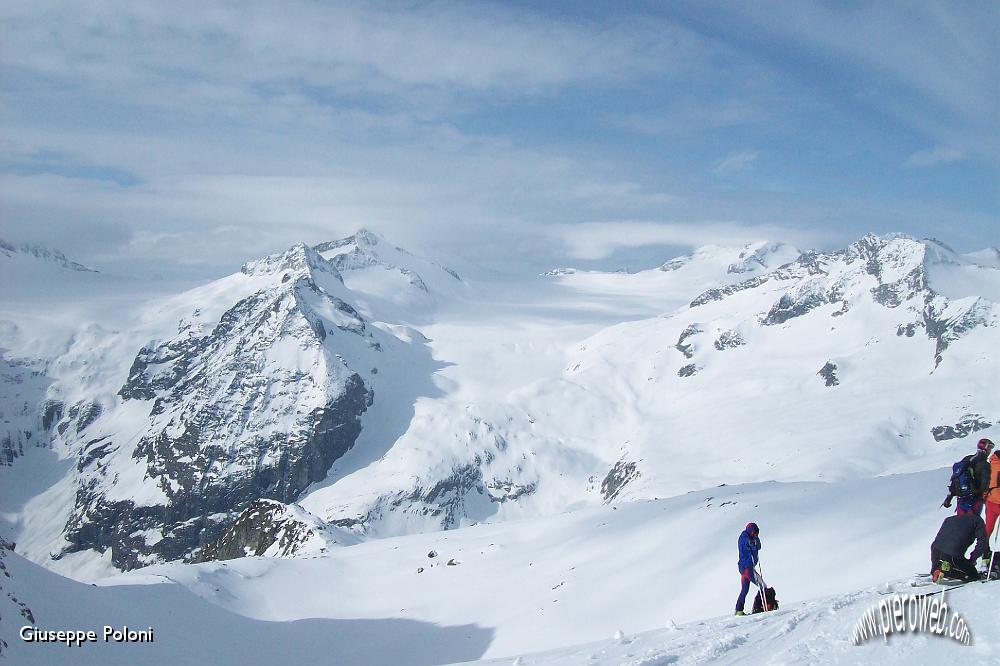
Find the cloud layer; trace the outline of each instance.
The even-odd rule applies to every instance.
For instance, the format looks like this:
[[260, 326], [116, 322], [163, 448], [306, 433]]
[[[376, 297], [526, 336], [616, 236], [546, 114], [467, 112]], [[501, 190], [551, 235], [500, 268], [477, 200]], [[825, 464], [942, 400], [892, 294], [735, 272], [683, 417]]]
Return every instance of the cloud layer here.
[[426, 244], [480, 261], [531, 266], [560, 263], [565, 256], [598, 261], [619, 249], [649, 244], [691, 245], [762, 237], [836, 243], [869, 230], [935, 234], [972, 247], [994, 244], [998, 211], [996, 39], [997, 9], [989, 5], [926, 7], [791, 5], [739, 6], [681, 2], [643, 8], [530, 7], [496, 3], [224, 3], [88, 2], [69, 5], [5, 1], [0, 26], [0, 235], [53, 244], [105, 269], [140, 272], [147, 267], [209, 277], [233, 269], [247, 258], [301, 241], [319, 241], [369, 225], [401, 244]]

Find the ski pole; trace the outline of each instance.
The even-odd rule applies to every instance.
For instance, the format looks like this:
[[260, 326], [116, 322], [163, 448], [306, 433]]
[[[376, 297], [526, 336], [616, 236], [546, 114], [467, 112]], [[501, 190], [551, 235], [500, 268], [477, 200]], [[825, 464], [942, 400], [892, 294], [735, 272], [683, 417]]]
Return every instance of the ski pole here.
[[997, 536], [1000, 536], [1000, 531], [997, 530], [997, 526], [994, 524], [993, 537], [994, 542], [990, 560], [990, 565], [987, 571], [987, 575], [985, 581], [988, 582], [991, 578], [992, 573], [993, 569], [994, 560], [995, 556], [996, 558], [998, 541], [1000, 541]]
[[760, 561], [758, 555], [758, 571], [755, 567], [755, 573], [757, 574], [760, 585], [760, 592], [763, 606], [765, 611], [770, 611], [767, 597], [766, 584], [763, 578], [762, 569], [762, 564]]

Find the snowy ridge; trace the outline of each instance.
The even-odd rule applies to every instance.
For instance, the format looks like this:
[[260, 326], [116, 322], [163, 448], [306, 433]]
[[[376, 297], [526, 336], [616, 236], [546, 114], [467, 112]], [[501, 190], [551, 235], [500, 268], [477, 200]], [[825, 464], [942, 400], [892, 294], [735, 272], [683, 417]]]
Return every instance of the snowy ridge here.
[[384, 319], [401, 316], [420, 319], [423, 310], [434, 305], [442, 298], [454, 297], [464, 292], [464, 284], [458, 273], [433, 261], [415, 255], [391, 244], [380, 236], [366, 229], [361, 229], [352, 236], [315, 245], [313, 249], [324, 257], [344, 275], [345, 284], [360, 295], [361, 307], [374, 319]]
[[52, 263], [62, 268], [74, 271], [96, 273], [97, 271], [79, 263], [71, 261], [60, 251], [35, 244], [23, 244], [18, 246], [0, 238], [0, 255], [11, 259], [16, 253], [32, 257], [36, 259]]

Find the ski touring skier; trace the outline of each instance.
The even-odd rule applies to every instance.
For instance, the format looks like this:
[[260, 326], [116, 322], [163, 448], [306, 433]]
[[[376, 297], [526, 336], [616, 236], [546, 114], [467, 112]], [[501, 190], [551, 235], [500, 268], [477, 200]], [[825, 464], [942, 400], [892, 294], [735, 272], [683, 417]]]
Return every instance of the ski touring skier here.
[[978, 440], [976, 453], [967, 456], [953, 465], [953, 472], [949, 488], [949, 493], [941, 506], [950, 507], [953, 498], [957, 498], [956, 515], [971, 513], [981, 516], [985, 497], [990, 487], [991, 467], [989, 460], [989, 456], [994, 447], [994, 443], [990, 439], [985, 438]]
[[996, 526], [997, 520], [1000, 515], [1000, 450], [993, 453], [989, 460], [990, 464], [989, 482], [987, 492], [985, 499], [986, 515], [986, 529], [987, 539], [990, 538]]
[[[931, 579], [936, 583], [942, 578], [962, 581], [979, 580], [979, 575], [975, 562], [980, 556], [988, 561], [990, 555], [985, 532], [985, 523], [977, 513], [964, 513], [958, 515], [950, 516], [944, 520], [931, 546]], [[967, 559], [966, 555], [968, 549], [975, 541], [975, 548]]]
[[759, 536], [759, 528], [755, 523], [749, 522], [739, 537], [738, 542], [739, 559], [738, 566], [741, 576], [741, 590], [736, 603], [735, 616], [745, 616], [744, 608], [751, 581], [763, 592], [766, 586], [756, 568], [759, 560], [758, 553], [762, 548]]

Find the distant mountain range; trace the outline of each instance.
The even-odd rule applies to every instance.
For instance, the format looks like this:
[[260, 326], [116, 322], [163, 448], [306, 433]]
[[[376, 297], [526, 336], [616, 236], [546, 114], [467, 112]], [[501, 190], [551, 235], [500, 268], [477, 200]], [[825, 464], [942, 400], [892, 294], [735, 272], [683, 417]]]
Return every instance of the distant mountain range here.
[[[499, 362], [517, 364], [522, 322], [509, 321], [510, 335], [493, 325], [477, 334], [473, 314], [492, 304], [453, 270], [394, 246], [368, 230], [310, 247], [303, 244], [245, 264], [240, 272], [181, 294], [136, 304], [126, 323], [110, 327], [82, 321], [58, 354], [32, 356], [15, 313], [0, 312], [0, 475], [23, 498], [24, 513], [5, 528], [28, 557], [55, 567], [98, 556], [120, 570], [179, 559], [223, 559], [248, 553], [295, 557], [368, 537], [447, 529], [478, 521], [545, 515], [583, 506], [673, 495], [717, 485], [766, 480], [832, 480], [934, 468], [955, 457], [950, 444], [1000, 422], [993, 395], [1000, 386], [1000, 263], [995, 249], [962, 257], [938, 241], [870, 235], [837, 252], [812, 252], [770, 242], [732, 248], [711, 246], [634, 275], [558, 269], [539, 279], [550, 286], [590, 293], [677, 295], [673, 305], [658, 316], [608, 326], [551, 353], [565, 355], [562, 372], [543, 375], [499, 401], [459, 396], [440, 375], [451, 359], [437, 357], [438, 305], [467, 314], [466, 335], [491, 335], [512, 351]], [[14, 285], [28, 260], [42, 264], [30, 277], [57, 286], [85, 268], [54, 251], [0, 244], [0, 272]], [[27, 478], [44, 467], [48, 485]], [[46, 508], [28, 516], [32, 501]]]

